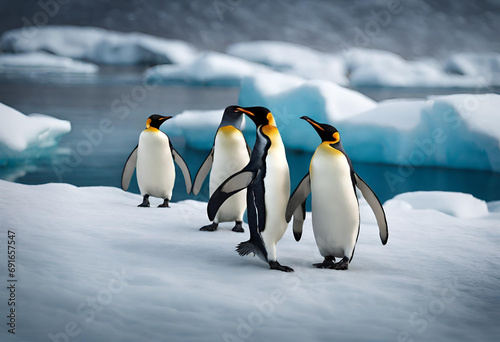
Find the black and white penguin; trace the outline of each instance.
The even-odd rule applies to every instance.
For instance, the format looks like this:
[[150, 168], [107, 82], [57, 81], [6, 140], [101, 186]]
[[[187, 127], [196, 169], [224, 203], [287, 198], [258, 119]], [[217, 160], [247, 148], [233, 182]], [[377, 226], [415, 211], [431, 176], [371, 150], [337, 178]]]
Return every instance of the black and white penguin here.
[[[293, 230], [296, 241], [300, 241], [305, 214], [305, 201], [310, 192], [312, 199], [312, 220], [315, 239], [320, 252], [324, 259], [322, 263], [314, 264], [314, 267], [347, 270], [353, 256], [359, 232], [360, 222], [360, 210], [355, 187], [358, 187], [375, 214], [382, 244], [386, 245], [388, 238], [388, 228], [384, 209], [374, 192], [356, 173], [348, 156], [342, 146], [339, 133], [335, 127], [327, 124], [322, 124], [304, 116], [300, 118], [310, 123], [323, 141], [317, 148], [311, 160], [309, 173], [304, 177], [291, 197], [286, 212], [286, 222], [290, 221], [293, 214], [294, 217]], [[336, 257], [340, 258], [340, 262], [335, 262]]]
[[178, 164], [185, 178], [186, 189], [188, 194], [191, 192], [191, 176], [187, 165], [179, 153], [175, 150], [166, 134], [158, 129], [164, 122], [173, 117], [154, 114], [147, 119], [146, 128], [140, 135], [138, 144], [129, 156], [125, 164], [122, 175], [121, 186], [123, 190], [127, 190], [135, 168], [137, 180], [143, 201], [138, 207], [150, 207], [149, 196], [163, 198], [165, 202], [158, 207], [169, 207], [175, 180], [175, 170], [174, 161]]
[[[244, 116], [242, 112], [238, 111], [236, 106], [229, 106], [225, 110], [220, 124], [215, 135], [214, 142], [210, 152], [198, 171], [194, 181], [192, 191], [194, 195], [198, 194], [206, 177], [211, 169], [209, 188], [210, 195], [230, 176], [244, 167], [248, 164], [251, 151], [241, 131], [244, 120]], [[232, 230], [236, 232], [244, 232], [242, 225], [243, 217], [246, 207], [246, 190], [242, 190], [226, 201], [219, 209], [216, 214], [212, 224], [204, 226], [199, 230], [206, 231], [216, 231], [220, 222], [230, 222], [235, 221], [235, 225]]]
[[250, 231], [250, 240], [239, 244], [237, 248], [238, 253], [243, 256], [253, 253], [269, 264], [270, 268], [287, 272], [293, 272], [292, 268], [280, 264], [276, 257], [276, 243], [280, 240], [287, 228], [287, 223], [285, 219], [285, 211], [287, 206], [290, 189], [289, 169], [282, 140], [272, 114], [266, 107], [235, 108], [245, 114], [257, 125], [255, 144], [251, 154], [249, 163], [240, 171], [230, 177], [217, 188], [209, 200], [207, 211], [210, 219], [214, 219], [218, 210], [227, 199], [246, 188], [247, 192], [247, 212]]

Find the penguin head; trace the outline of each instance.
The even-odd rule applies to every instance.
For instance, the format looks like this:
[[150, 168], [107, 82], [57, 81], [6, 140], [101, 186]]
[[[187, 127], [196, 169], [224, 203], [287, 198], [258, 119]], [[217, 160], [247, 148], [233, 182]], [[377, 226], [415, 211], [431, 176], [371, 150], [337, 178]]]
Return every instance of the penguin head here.
[[154, 114], [149, 117], [146, 122], [146, 128], [154, 128], [159, 129], [160, 126], [167, 120], [173, 117], [171, 116], [164, 116], [156, 114]]
[[257, 106], [259, 107], [237, 107], [236, 110], [240, 112], [244, 113], [254, 122], [257, 127], [264, 125], [271, 125], [276, 127], [276, 123], [272, 114], [269, 109], [263, 107]]
[[244, 117], [242, 112], [237, 110], [238, 106], [228, 106], [225, 110], [220, 124], [218, 128], [230, 125], [240, 130], [242, 129], [243, 121], [244, 123]]
[[306, 120], [316, 131], [324, 143], [325, 141], [330, 142], [335, 144], [336, 143], [340, 142], [340, 135], [337, 129], [331, 125], [319, 123], [312, 119], [306, 116], [302, 116], [301, 119]]

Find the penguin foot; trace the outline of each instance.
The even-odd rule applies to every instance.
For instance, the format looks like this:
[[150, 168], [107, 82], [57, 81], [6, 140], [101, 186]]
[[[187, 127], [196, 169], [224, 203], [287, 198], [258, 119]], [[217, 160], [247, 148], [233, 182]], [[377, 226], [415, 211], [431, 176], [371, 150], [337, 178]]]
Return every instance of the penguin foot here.
[[291, 268], [290, 267], [281, 265], [279, 262], [275, 261], [269, 261], [269, 265], [271, 269], [279, 270], [285, 272], [293, 272], [295, 271]]
[[163, 208], [165, 207], [170, 208], [169, 204], [169, 200], [168, 199], [164, 199], [164, 202], [162, 204], [158, 205], [158, 208]]
[[144, 195], [143, 197], [143, 201], [142, 203], [137, 206], [139, 207], [150, 207], [150, 203], [148, 197], [149, 199], [149, 195]]
[[345, 256], [342, 260], [337, 263], [335, 263], [331, 266], [329, 267], [330, 269], [341, 270], [348, 270], [349, 263], [349, 259], [346, 257]]
[[217, 230], [218, 226], [218, 224], [216, 223], [212, 223], [212, 224], [204, 226], [199, 229], [201, 231], [213, 231]]
[[321, 263], [317, 263], [313, 264], [314, 267], [319, 268], [332, 268], [335, 264], [335, 257], [331, 256], [327, 256], [323, 259], [325, 260]]
[[237, 232], [244, 232], [244, 228], [242, 226], [242, 221], [238, 221], [234, 222], [236, 223], [234, 227], [233, 226], [232, 231]]

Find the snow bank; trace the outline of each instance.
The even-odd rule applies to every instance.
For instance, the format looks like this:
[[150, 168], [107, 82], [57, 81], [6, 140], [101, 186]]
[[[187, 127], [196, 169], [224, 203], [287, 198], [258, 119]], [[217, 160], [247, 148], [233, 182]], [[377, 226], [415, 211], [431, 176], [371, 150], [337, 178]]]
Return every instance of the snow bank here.
[[304, 115], [309, 116], [320, 122], [336, 122], [344, 120], [375, 107], [377, 103], [358, 92], [343, 87], [329, 81], [317, 80], [306, 81], [297, 77], [276, 74], [274, 75], [263, 74], [249, 77], [243, 80], [238, 103], [243, 106], [252, 106], [261, 105], [270, 109], [274, 116], [281, 133], [285, 145], [291, 148], [303, 150], [309, 150], [311, 146], [318, 143], [317, 133], [311, 129], [307, 129], [307, 123], [297, 119]]
[[407, 207], [419, 210], [429, 209], [436, 210], [455, 217], [462, 218], [474, 218], [488, 215], [488, 207], [487, 203], [474, 197], [470, 194], [447, 192], [422, 192], [405, 193], [398, 195], [391, 200], [395, 202], [399, 201], [405, 203]]
[[145, 74], [145, 77], [148, 82], [169, 84], [181, 83], [193, 85], [224, 86], [239, 86], [242, 78], [260, 72], [270, 72], [270, 69], [258, 64], [250, 62], [231, 56], [215, 52], [205, 52], [198, 55], [192, 62], [180, 65], [159, 65], [148, 69]]
[[400, 56], [394, 53], [386, 51], [354, 48], [344, 51], [344, 56], [347, 66], [351, 85], [358, 86], [379, 86], [402, 87], [471, 87], [486, 86], [482, 78], [471, 75], [464, 76], [447, 74], [436, 60], [430, 59], [411, 61], [407, 61]]
[[234, 44], [228, 47], [226, 51], [228, 54], [254, 62], [264, 64], [279, 72], [283, 72], [299, 76], [308, 79], [320, 79], [329, 80], [342, 85], [348, 84], [348, 80], [346, 76], [346, 69], [344, 61], [342, 57], [337, 55], [322, 53], [304, 46], [285, 42], [275, 41], [253, 41]]
[[47, 52], [32, 52], [28, 53], [11, 54], [13, 53], [0, 54], [0, 73], [17, 72], [39, 72], [62, 73], [95, 73], [99, 70], [96, 64], [89, 63], [78, 61], [71, 58], [58, 56], [46, 53]]
[[24, 52], [47, 51], [56, 55], [87, 60], [99, 64], [116, 64], [120, 65], [143, 64], [181, 63], [190, 61], [196, 53], [195, 49], [189, 44], [183, 41], [166, 39], [135, 32], [131, 33], [116, 32], [94, 27], [60, 26], [47, 26], [43, 27], [14, 29], [3, 34], [0, 42], [0, 46], [3, 51]]
[[[496, 115], [500, 104], [500, 95], [494, 94], [475, 95], [461, 94], [455, 95], [430, 97], [426, 100], [391, 100], [381, 102], [376, 108], [340, 122], [331, 121], [340, 131], [345, 149], [353, 160], [415, 166], [440, 166], [464, 169], [478, 169], [500, 171], [500, 116]], [[310, 146], [311, 151], [316, 146]]]
[[[277, 246], [280, 262], [295, 269], [295, 273], [287, 274], [271, 270], [257, 258], [238, 256], [233, 247], [248, 237], [248, 229], [243, 235], [231, 232], [232, 225], [223, 223], [216, 233], [199, 232], [198, 228], [206, 223], [206, 203], [194, 201], [171, 203], [171, 209], [135, 207], [141, 200], [140, 196], [109, 187], [78, 188], [64, 183], [29, 186], [0, 181], [1, 248], [6, 252], [8, 231], [15, 232], [17, 292], [16, 315], [22, 319], [15, 336], [24, 341], [77, 339], [88, 341], [264, 341], [328, 341], [393, 340], [472, 341], [494, 341], [498, 336], [500, 259], [496, 258], [499, 242], [500, 213], [489, 213], [484, 216], [465, 220], [430, 210], [394, 207], [388, 202], [386, 208], [391, 237], [386, 247], [380, 244], [377, 227], [363, 218], [355, 255], [348, 271], [314, 269], [311, 264], [322, 260], [313, 237], [310, 212], [305, 222], [302, 240], [296, 243], [289, 229]], [[8, 299], [7, 286], [1, 286], [0, 296]], [[453, 202], [457, 200], [452, 194], [444, 194], [446, 201]], [[5, 300], [1, 308], [7, 313], [8, 308]], [[68, 337], [65, 329], [75, 335]]]
[[447, 72], [462, 75], [482, 78], [484, 81], [484, 85], [500, 85], [500, 53], [459, 53], [451, 56], [446, 63], [445, 69]]
[[38, 114], [32, 114], [27, 116], [12, 108], [0, 103], [0, 164], [5, 164], [14, 161], [19, 161], [42, 156], [51, 153], [58, 143], [60, 138], [65, 134], [71, 131], [71, 126], [70, 122], [54, 118], [46, 115]]

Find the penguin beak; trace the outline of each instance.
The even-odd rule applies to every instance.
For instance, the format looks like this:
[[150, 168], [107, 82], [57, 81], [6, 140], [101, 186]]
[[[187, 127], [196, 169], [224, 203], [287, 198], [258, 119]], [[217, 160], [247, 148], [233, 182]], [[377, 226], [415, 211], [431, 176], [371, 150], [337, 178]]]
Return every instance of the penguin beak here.
[[325, 131], [323, 127], [317, 122], [310, 118], [306, 116], [301, 116], [303, 117], [299, 118], [305, 120], [313, 126], [318, 133], [323, 132]]
[[238, 107], [237, 109], [236, 107], [236, 110], [244, 113], [252, 117], [253, 117], [256, 115], [254, 114], [253, 113], [249, 111]]
[[165, 121], [172, 118], [172, 116], [164, 116], [159, 119], [161, 121]]

